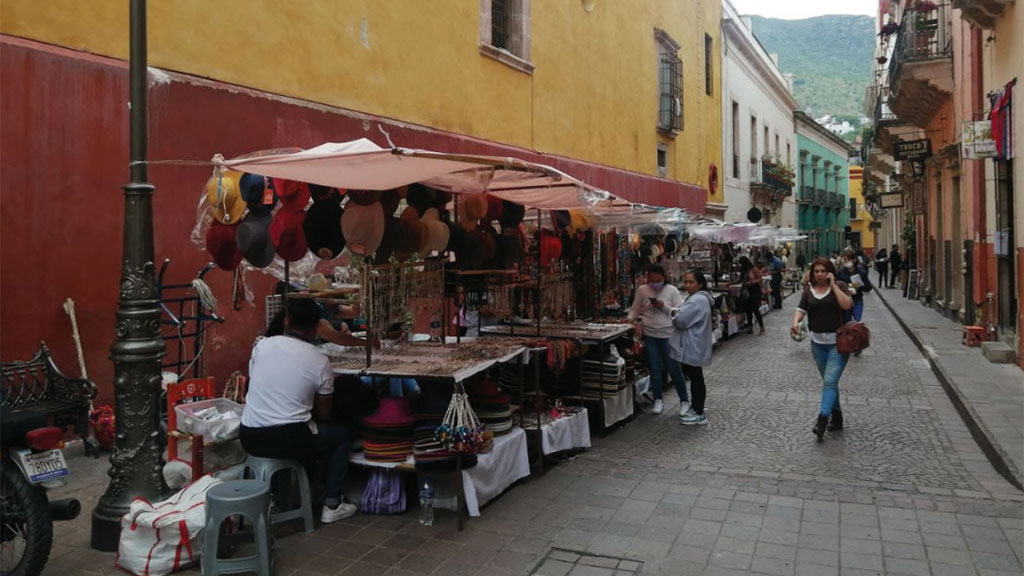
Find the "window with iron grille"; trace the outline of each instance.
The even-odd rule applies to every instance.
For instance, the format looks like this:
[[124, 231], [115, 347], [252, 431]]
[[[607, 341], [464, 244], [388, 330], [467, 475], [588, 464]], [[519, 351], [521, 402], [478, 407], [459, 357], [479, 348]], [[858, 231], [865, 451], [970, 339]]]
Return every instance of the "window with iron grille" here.
[[683, 76], [682, 61], [677, 54], [669, 52], [662, 52], [660, 56], [659, 77], [660, 98], [658, 127], [663, 130], [678, 131], [683, 130]]
[[856, 198], [849, 198], [849, 211], [850, 219], [854, 220], [858, 218], [858, 207]]
[[713, 91], [712, 84], [713, 77], [712, 68], [712, 54], [713, 42], [711, 36], [705, 33], [704, 44], [705, 74], [706, 95], [712, 95]]
[[509, 7], [509, 0], [491, 0], [491, 45], [497, 48], [509, 49], [510, 39], [509, 26], [510, 18]]

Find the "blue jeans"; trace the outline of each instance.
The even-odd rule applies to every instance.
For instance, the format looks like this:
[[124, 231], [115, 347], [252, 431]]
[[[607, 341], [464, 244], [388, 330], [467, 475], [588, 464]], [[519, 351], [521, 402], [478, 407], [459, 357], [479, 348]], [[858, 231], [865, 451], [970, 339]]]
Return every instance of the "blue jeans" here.
[[661, 400], [663, 393], [663, 377], [666, 366], [671, 380], [676, 389], [681, 402], [688, 400], [685, 382], [681, 369], [680, 363], [672, 359], [669, 354], [670, 348], [668, 338], [659, 338], [644, 336], [644, 340], [650, 369], [650, 377], [653, 395], [656, 400]]
[[854, 300], [853, 307], [850, 311], [844, 312], [844, 316], [846, 321], [850, 321], [852, 319], [854, 321], [860, 322], [863, 316], [864, 304], [864, 300]]
[[839, 392], [838, 384], [847, 363], [849, 355], [839, 353], [835, 344], [820, 344], [812, 342], [811, 349], [816, 364], [823, 381], [820, 410], [820, 415], [830, 416], [834, 410], [840, 411]]

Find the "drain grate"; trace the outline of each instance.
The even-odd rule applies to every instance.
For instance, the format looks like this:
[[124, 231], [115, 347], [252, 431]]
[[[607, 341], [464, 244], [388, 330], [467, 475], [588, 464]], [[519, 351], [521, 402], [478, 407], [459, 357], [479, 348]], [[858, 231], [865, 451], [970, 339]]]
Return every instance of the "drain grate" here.
[[639, 573], [643, 566], [643, 562], [631, 559], [606, 556], [564, 549], [552, 548], [531, 574], [535, 576], [633, 576]]

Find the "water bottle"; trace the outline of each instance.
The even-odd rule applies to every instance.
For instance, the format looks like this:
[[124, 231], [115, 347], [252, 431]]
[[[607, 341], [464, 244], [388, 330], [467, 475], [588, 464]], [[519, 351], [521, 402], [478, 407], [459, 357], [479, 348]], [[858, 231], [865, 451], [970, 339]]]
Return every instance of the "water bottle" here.
[[432, 526], [434, 521], [434, 515], [433, 504], [435, 492], [433, 484], [429, 477], [424, 477], [420, 490], [419, 500], [420, 508], [420, 517], [419, 521], [422, 526]]

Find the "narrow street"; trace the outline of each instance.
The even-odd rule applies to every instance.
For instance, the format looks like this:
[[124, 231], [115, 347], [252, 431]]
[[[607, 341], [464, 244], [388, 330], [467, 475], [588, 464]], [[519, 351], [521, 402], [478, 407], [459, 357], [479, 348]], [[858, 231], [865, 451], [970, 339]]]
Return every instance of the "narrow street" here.
[[[1021, 573], [1024, 545], [1022, 494], [998, 475], [970, 435], [920, 353], [876, 296], [868, 295], [865, 318], [872, 330], [872, 345], [860, 359], [852, 359], [840, 385], [847, 428], [818, 444], [810, 431], [819, 400], [819, 385], [807, 343], [794, 343], [786, 334], [795, 297], [766, 317], [768, 336], [735, 336], [717, 350], [708, 378], [708, 426], [687, 428], [677, 424], [675, 397], [669, 395], [663, 416], [643, 415], [604, 438], [595, 438], [593, 448], [510, 490], [457, 533], [452, 513], [440, 513], [437, 526], [419, 527], [414, 509], [399, 517], [357, 516], [309, 534], [278, 534], [278, 575], [542, 574], [546, 575], [687, 574], [865, 575], [872, 574], [1008, 576]], [[112, 555], [88, 550], [88, 515], [72, 523], [58, 524], [58, 540], [46, 574], [115, 574]], [[89, 510], [105, 486], [104, 460], [72, 459], [72, 487]]]

